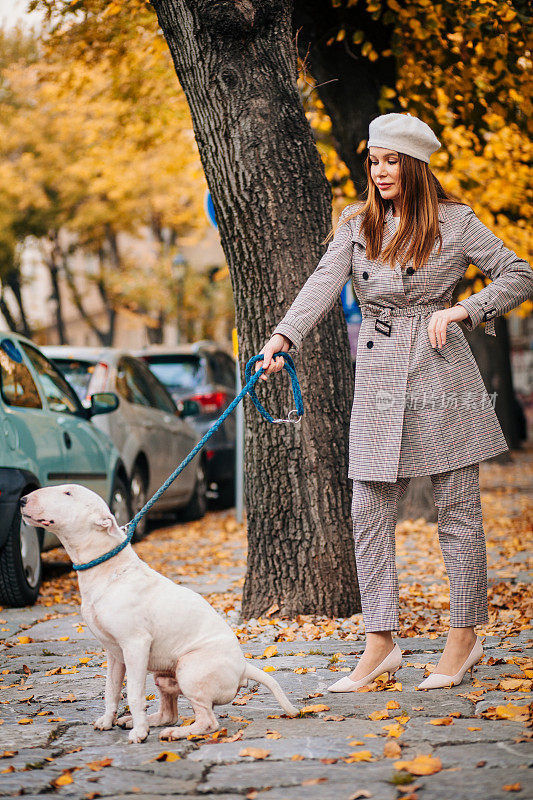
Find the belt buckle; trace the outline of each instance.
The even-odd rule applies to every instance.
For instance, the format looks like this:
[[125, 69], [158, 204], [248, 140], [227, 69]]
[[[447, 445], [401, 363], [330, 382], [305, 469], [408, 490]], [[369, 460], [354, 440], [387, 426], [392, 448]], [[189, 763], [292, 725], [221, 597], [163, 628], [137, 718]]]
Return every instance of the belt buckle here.
[[[392, 323], [381, 319], [377, 318], [375, 322], [375, 330], [378, 332], [390, 337], [391, 333]], [[391, 311], [393, 307], [385, 307], [390, 309]], [[381, 328], [377, 326], [381, 326], [382, 330]]]

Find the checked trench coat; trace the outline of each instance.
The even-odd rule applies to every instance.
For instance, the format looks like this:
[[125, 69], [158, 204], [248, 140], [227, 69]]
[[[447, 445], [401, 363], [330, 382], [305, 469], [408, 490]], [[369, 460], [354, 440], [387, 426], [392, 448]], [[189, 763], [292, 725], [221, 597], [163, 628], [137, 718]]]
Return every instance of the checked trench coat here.
[[[348, 477], [352, 479], [395, 482], [398, 477], [436, 474], [490, 458], [509, 449], [476, 362], [459, 322], [448, 323], [445, 343], [441, 350], [432, 348], [427, 329], [433, 311], [451, 306], [452, 292], [472, 262], [492, 281], [477, 293], [460, 302], [470, 316], [462, 322], [469, 331], [484, 321], [486, 334], [495, 336], [494, 319], [533, 297], [533, 271], [528, 262], [518, 257], [463, 203], [439, 203], [438, 215], [443, 248], [438, 252], [438, 237], [426, 263], [414, 271], [409, 261], [403, 269], [366, 256], [366, 242], [361, 227], [361, 215], [340, 225], [318, 264], [273, 332], [284, 334], [292, 343], [289, 353], [298, 353], [305, 335], [330, 311], [350, 276], [363, 317], [358, 337], [354, 395], [350, 421]], [[390, 203], [384, 218], [383, 249], [397, 232]], [[351, 204], [342, 211], [340, 221], [356, 211], [359, 204]]]

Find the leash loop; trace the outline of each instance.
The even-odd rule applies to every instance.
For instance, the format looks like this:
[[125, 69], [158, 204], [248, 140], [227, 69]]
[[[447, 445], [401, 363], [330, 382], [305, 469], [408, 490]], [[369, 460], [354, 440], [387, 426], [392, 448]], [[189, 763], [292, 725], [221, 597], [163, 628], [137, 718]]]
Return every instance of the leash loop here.
[[[260, 360], [264, 359], [264, 354], [258, 354], [249, 359], [245, 368], [245, 376], [247, 383], [188, 455], [139, 511], [130, 522], [120, 528], [126, 532], [126, 538], [118, 545], [106, 553], [84, 564], [72, 564], [74, 571], [82, 571], [98, 565], [104, 562], [120, 552], [130, 543], [137, 525], [155, 503], [169, 487], [191, 460], [245, 396], [249, 394], [253, 402], [265, 419], [272, 423], [290, 423], [297, 424], [301, 419], [304, 413], [303, 400], [294, 364], [291, 356], [287, 352], [277, 351], [273, 357], [282, 356], [284, 360], [284, 368], [289, 372], [296, 408], [290, 411], [286, 419], [274, 419], [259, 401], [255, 389], [255, 385], [265, 370], [263, 366], [251, 376], [251, 371], [253, 364]], [[298, 414], [298, 419], [290, 419], [293, 413]]]

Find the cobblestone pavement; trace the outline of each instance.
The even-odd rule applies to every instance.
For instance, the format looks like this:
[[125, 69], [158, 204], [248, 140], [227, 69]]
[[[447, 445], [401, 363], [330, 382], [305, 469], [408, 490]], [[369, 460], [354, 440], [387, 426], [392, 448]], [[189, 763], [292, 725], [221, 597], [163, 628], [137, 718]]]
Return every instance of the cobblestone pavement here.
[[[252, 683], [238, 694], [244, 701], [216, 708], [222, 729], [209, 738], [196, 737], [172, 743], [158, 741], [158, 729], [152, 729], [145, 744], [129, 745], [126, 730], [94, 731], [92, 721], [102, 713], [105, 665], [101, 648], [83, 623], [76, 606], [56, 603], [49, 606], [0, 610], [0, 719], [0, 795], [38, 796], [44, 793], [79, 798], [114, 797], [156, 798], [162, 796], [224, 800], [357, 800], [367, 798], [378, 800], [484, 800], [533, 797], [531, 729], [526, 721], [532, 692], [524, 691], [533, 676], [533, 662], [525, 658], [533, 637], [532, 631], [485, 637], [485, 657], [472, 680], [469, 676], [455, 688], [424, 692], [415, 690], [423, 675], [422, 665], [436, 663], [445, 638], [410, 637], [397, 640], [404, 653], [404, 667], [396, 674], [397, 683], [375, 685], [374, 690], [342, 694], [327, 693], [327, 686], [355, 665], [355, 658], [363, 649], [363, 637], [355, 633], [350, 641], [323, 636], [320, 641], [278, 641], [275, 655], [263, 658], [269, 632], [243, 644], [243, 649], [259, 667], [273, 667], [275, 676], [296, 706], [327, 706], [296, 719], [287, 719], [266, 687]], [[531, 472], [515, 470], [516, 481], [508, 483], [505, 466], [485, 473], [482, 468], [483, 491], [497, 491], [502, 484], [501, 501], [508, 515], [519, 512], [519, 495], [531, 491]], [[419, 776], [401, 768], [399, 761], [413, 761], [418, 755], [441, 759], [438, 772]], [[207, 595], [221, 579], [215, 572], [189, 585]], [[155, 688], [150, 675], [146, 687], [149, 711], [156, 709]], [[180, 713], [184, 720], [193, 717], [189, 704], [180, 697]], [[509, 581], [529, 577], [524, 563]], [[422, 769], [439, 763], [422, 759]], [[156, 541], [161, 532], [154, 530], [149, 537]]]

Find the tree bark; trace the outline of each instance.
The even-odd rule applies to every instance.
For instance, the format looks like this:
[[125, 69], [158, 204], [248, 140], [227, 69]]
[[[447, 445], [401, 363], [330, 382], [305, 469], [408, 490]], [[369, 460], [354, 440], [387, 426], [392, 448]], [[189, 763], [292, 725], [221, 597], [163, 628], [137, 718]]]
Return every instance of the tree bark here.
[[[320, 244], [330, 227], [331, 193], [298, 93], [296, 52], [291, 37], [291, 2], [277, 0], [152, 0], [189, 105], [200, 156], [213, 198], [222, 245], [228, 263], [234, 293], [242, 380], [246, 362], [260, 351], [324, 251]], [[280, 606], [279, 615], [306, 613], [347, 616], [359, 610], [350, 510], [350, 487], [347, 475], [349, 418], [353, 392], [353, 376], [345, 321], [339, 301], [331, 312], [307, 337], [296, 364], [305, 404], [305, 415], [299, 425], [268, 425], [245, 397], [245, 494], [247, 507], [248, 559], [242, 610], [243, 618], [261, 615], [275, 602]], [[258, 395], [276, 417], [292, 407], [288, 377], [285, 372], [259, 385]]]

